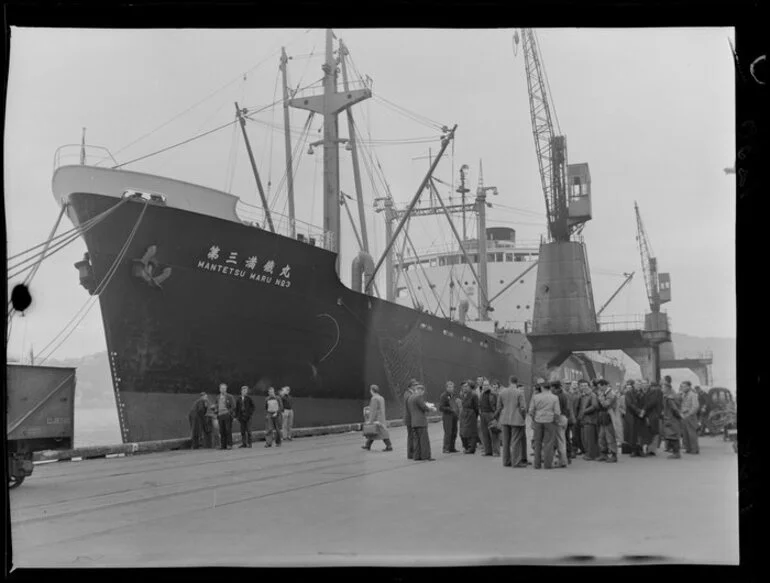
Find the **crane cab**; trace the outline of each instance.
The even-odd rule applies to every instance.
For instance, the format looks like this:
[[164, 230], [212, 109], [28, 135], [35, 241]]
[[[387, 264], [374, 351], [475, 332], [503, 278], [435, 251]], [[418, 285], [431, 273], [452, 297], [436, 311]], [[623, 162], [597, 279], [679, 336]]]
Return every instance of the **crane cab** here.
[[591, 184], [589, 166], [587, 163], [578, 163], [576, 164], [568, 164], [567, 169], [568, 191], [568, 224], [571, 226], [580, 224], [591, 220]]

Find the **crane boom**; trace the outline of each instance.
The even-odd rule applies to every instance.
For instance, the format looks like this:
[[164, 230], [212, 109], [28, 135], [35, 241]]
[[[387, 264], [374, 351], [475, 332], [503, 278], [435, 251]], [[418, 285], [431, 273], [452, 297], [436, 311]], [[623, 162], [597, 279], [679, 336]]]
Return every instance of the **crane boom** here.
[[[568, 221], [567, 194], [567, 163], [566, 136], [556, 135], [552, 117], [552, 105], [549, 100], [545, 72], [539, 52], [536, 38], [532, 29], [521, 29], [521, 39], [525, 62], [525, 68], [528, 87], [531, 121], [545, 203], [550, 235], [555, 241], [568, 241], [571, 231]], [[518, 32], [513, 41], [518, 42]]]
[[637, 226], [637, 240], [641, 259], [642, 267], [647, 295], [651, 311], [656, 312], [660, 312], [660, 295], [658, 287], [658, 279], [656, 258], [653, 256], [651, 248], [642, 220], [637, 203], [634, 203]]
[[610, 297], [601, 307], [596, 314], [597, 318], [608, 306], [615, 298], [620, 292], [631, 280], [636, 272], [633, 272], [629, 274], [624, 274], [626, 278], [617, 289]]

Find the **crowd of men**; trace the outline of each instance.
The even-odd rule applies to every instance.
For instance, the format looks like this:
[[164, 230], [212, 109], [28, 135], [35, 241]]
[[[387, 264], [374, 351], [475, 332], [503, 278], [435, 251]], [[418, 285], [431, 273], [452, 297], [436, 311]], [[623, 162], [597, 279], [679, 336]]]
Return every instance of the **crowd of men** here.
[[[565, 468], [578, 456], [587, 461], [617, 463], [619, 454], [624, 453], [634, 457], [656, 456], [662, 441], [669, 459], [681, 459], [681, 447], [689, 454], [699, 454], [698, 427], [703, 403], [689, 381], [683, 382], [676, 393], [668, 376], [662, 384], [630, 380], [622, 387], [600, 379], [591, 382], [582, 380], [563, 385], [559, 380], [548, 382], [541, 378], [533, 387], [523, 387], [514, 376], [504, 387], [497, 381], [481, 377], [461, 382], [459, 392], [451, 380], [438, 400], [444, 432], [443, 453], [460, 453], [456, 447], [458, 434], [465, 454], [475, 454], [478, 448], [484, 456], [501, 457], [504, 467]], [[404, 394], [404, 422], [407, 428], [407, 458], [432, 462], [427, 415], [433, 408], [425, 400], [425, 387], [413, 378]], [[383, 427], [384, 434], [368, 436], [364, 449], [370, 449], [375, 438], [385, 439], [386, 451], [392, 450], [385, 426], [384, 405], [377, 386], [372, 386], [372, 410], [376, 410], [378, 418], [370, 414], [367, 423]]]
[[[456, 440], [459, 436], [464, 454], [480, 452], [485, 456], [500, 457], [505, 467], [566, 468], [578, 456], [587, 461], [617, 463], [620, 452], [635, 457], [655, 456], [662, 442], [671, 459], [680, 459], [682, 447], [689, 454], [699, 454], [698, 434], [704, 407], [703, 393], [685, 380], [675, 392], [667, 375], [661, 384], [640, 380], [612, 386], [605, 380], [563, 382], [538, 379], [534, 386], [522, 386], [514, 376], [504, 386], [498, 381], [482, 377], [461, 382], [458, 390], [452, 381], [447, 382], [437, 407], [426, 401], [424, 385], [413, 378], [404, 392], [404, 423], [407, 429], [407, 457], [416, 461], [433, 461], [428, 433], [428, 414], [441, 412], [444, 435], [442, 451], [446, 454], [459, 453]], [[242, 386], [238, 398], [228, 393], [226, 384], [222, 383], [214, 400], [202, 392], [189, 413], [192, 447], [232, 449], [233, 420], [238, 421], [242, 448], [252, 448], [251, 424], [256, 408], [248, 387]], [[293, 408], [290, 387], [286, 386], [277, 394], [271, 386], [265, 399], [265, 447], [280, 447], [283, 440], [292, 440]], [[383, 440], [386, 451], [393, 451], [387, 426], [384, 400], [376, 384], [370, 387], [371, 399], [364, 428], [366, 441], [362, 448], [370, 450], [375, 440]]]
[[[205, 392], [200, 394], [188, 415], [191, 428], [191, 445], [192, 449], [217, 447], [221, 449], [233, 449], [232, 439], [233, 419], [238, 421], [241, 437], [241, 448], [252, 448], [251, 424], [256, 408], [247, 386], [241, 387], [240, 396], [236, 397], [228, 393], [227, 384], [223, 383], [219, 385], [219, 393], [212, 401]], [[284, 386], [277, 396], [273, 387], [269, 387], [265, 401], [265, 447], [272, 447], [273, 442], [280, 448], [282, 440], [292, 441], [294, 413], [290, 387]]]

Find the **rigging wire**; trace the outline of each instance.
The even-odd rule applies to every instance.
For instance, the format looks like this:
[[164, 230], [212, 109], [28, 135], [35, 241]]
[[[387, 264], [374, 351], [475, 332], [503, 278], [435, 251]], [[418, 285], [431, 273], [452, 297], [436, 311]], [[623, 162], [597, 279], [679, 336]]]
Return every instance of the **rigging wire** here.
[[[197, 128], [196, 132], [198, 132], [210, 122], [228, 103], [223, 103]], [[155, 173], [159, 173], [160, 169], [168, 166], [175, 158], [179, 154], [178, 150], [175, 154], [167, 158], [160, 163], [157, 167]]]
[[[314, 117], [314, 112], [309, 112], [304, 128], [299, 140], [294, 145], [292, 153], [292, 176], [295, 180], [302, 160], [300, 154], [308, 138], [310, 126]], [[270, 203], [270, 208], [274, 209], [279, 197], [288, 183], [288, 175], [289, 169], [287, 168], [281, 178], [276, 188], [275, 193]]]
[[[89, 298], [75, 315], [65, 326], [40, 352], [41, 357], [48, 349], [64, 332], [74, 321], [76, 323], [72, 328], [45, 357], [38, 362], [41, 365], [52, 356], [77, 328], [96, 303], [96, 298], [106, 289], [116, 272], [119, 265], [125, 256], [131, 243], [133, 240], [149, 205], [149, 200], [146, 200], [138, 218], [127, 239], [107, 273], [94, 291], [94, 295]], [[84, 313], [80, 314], [85, 309]]]
[[[120, 206], [130, 199], [125, 198], [112, 207], [90, 219], [74, 229], [69, 231], [66, 239], [61, 239], [54, 245], [27, 258], [8, 268], [9, 275], [7, 277], [8, 280], [12, 279], [31, 269], [34, 269], [35, 265], [50, 257], [77, 239], [81, 235], [86, 233], [113, 212]], [[22, 265], [35, 261], [37, 258], [38, 261], [20, 269]]]
[[[267, 196], [269, 199], [272, 183], [272, 171], [274, 156], [274, 132], [270, 132], [269, 137], [269, 162], [268, 169], [267, 192]], [[276, 75], [274, 87], [273, 101], [277, 101], [277, 93], [278, 81], [281, 74], [280, 67], [276, 70]], [[275, 121], [276, 107], [272, 107], [272, 122], [274, 125]], [[267, 135], [266, 140], [267, 142]]]
[[[280, 52], [280, 45], [287, 46], [296, 42], [301, 35], [297, 35], [288, 44], [280, 43], [278, 49], [273, 51], [251, 68], [241, 73], [236, 77], [219, 88], [173, 117], [159, 126], [143, 135], [117, 150], [115, 154], [116, 156], [128, 148], [163, 128], [187, 113], [237, 81], [257, 69]], [[308, 29], [302, 33], [305, 34], [311, 31]]]
[[231, 138], [230, 153], [228, 161], [227, 170], [225, 192], [231, 193], [237, 164], [237, 158], [238, 154], [237, 147], [237, 125], [234, 124]]
[[133, 163], [156, 155], [180, 146], [184, 145], [193, 141], [214, 133], [234, 124], [239, 120], [233, 120], [229, 122], [213, 129], [173, 145], [135, 159], [112, 167], [114, 169], [116, 169]]

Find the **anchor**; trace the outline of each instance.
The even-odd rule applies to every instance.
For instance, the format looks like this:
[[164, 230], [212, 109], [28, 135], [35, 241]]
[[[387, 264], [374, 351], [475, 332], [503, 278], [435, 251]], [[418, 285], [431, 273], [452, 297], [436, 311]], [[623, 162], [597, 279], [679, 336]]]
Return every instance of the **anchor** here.
[[171, 275], [171, 267], [165, 267], [159, 272], [159, 264], [155, 257], [157, 252], [157, 245], [150, 245], [147, 249], [141, 259], [133, 259], [133, 269], [132, 274], [136, 277], [143, 280], [152, 287], [160, 288], [162, 283]]

